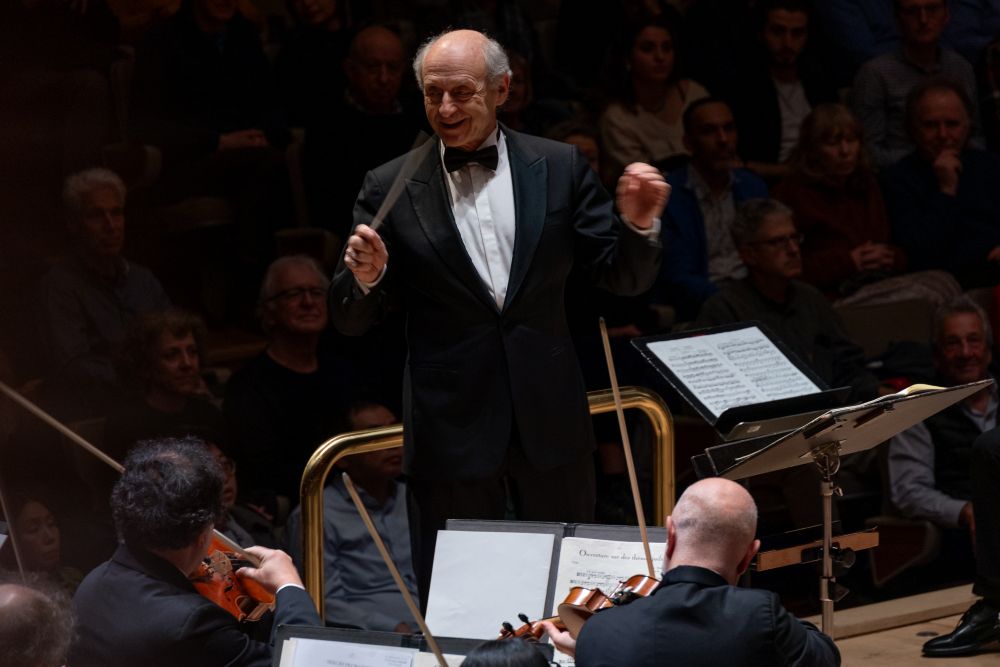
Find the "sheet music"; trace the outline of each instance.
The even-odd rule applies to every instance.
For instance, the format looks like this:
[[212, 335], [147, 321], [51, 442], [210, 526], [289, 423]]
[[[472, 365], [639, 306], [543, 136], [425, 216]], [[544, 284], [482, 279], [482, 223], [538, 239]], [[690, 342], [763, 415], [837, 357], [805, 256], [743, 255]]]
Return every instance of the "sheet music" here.
[[[436, 657], [433, 653], [421, 652], [414, 655], [413, 667], [440, 667]], [[464, 662], [465, 656], [444, 653], [444, 657], [449, 667], [458, 667]]]
[[767, 336], [756, 327], [748, 327], [743, 329], [653, 342], [648, 347], [717, 419], [728, 408], [821, 392], [819, 388], [782, 353]]
[[495, 639], [503, 621], [515, 622], [520, 612], [532, 618], [540, 618], [543, 612], [555, 537], [547, 533], [517, 533], [444, 530], [438, 533], [426, 617], [427, 625], [435, 635], [468, 638]]
[[413, 648], [382, 646], [296, 637], [284, 640], [279, 667], [412, 667], [415, 658], [419, 651]]
[[[566, 597], [573, 586], [580, 586], [588, 588], [599, 588], [608, 595], [623, 581], [636, 574], [648, 574], [644, 549], [641, 542], [633, 542], [567, 537], [562, 540], [555, 586], [554, 605], [558, 606]], [[655, 573], [662, 570], [665, 543], [660, 542], [650, 544]], [[573, 660], [556, 650], [555, 661], [560, 665], [574, 665]]]

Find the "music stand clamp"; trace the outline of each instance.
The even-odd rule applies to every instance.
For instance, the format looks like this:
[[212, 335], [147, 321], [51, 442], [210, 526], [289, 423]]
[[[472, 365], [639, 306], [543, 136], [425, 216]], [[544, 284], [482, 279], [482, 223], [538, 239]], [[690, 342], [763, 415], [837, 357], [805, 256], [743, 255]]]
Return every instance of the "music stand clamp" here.
[[834, 601], [830, 595], [836, 581], [833, 575], [832, 496], [841, 492], [834, 482], [842, 456], [870, 449], [942, 410], [989, 387], [993, 380], [985, 380], [947, 388], [918, 385], [901, 392], [856, 405], [832, 410], [777, 440], [750, 451], [739, 443], [724, 444], [706, 449], [707, 459], [715, 475], [736, 480], [813, 462], [822, 477], [820, 488], [823, 508], [822, 574], [820, 580], [820, 595], [822, 606], [822, 631], [832, 637], [834, 624]]

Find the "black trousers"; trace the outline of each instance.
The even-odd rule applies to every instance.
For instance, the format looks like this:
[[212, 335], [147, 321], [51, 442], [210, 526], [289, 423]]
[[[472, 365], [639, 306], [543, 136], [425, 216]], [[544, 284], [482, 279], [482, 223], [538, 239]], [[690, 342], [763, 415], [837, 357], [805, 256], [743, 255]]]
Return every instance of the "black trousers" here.
[[1000, 428], [994, 428], [978, 437], [973, 446], [971, 473], [973, 505], [976, 528], [976, 578], [974, 582], [973, 592], [1000, 606]]
[[579, 459], [553, 469], [539, 471], [529, 464], [518, 442], [511, 442], [504, 466], [493, 476], [485, 479], [453, 482], [410, 478], [408, 482], [419, 517], [419, 534], [415, 537], [419, 545], [414, 554], [422, 605], [425, 609], [429, 590], [437, 532], [444, 529], [447, 519], [501, 520], [509, 517], [508, 504], [516, 520], [576, 523], [592, 523], [594, 519], [595, 493], [595, 476], [593, 455], [589, 453]]

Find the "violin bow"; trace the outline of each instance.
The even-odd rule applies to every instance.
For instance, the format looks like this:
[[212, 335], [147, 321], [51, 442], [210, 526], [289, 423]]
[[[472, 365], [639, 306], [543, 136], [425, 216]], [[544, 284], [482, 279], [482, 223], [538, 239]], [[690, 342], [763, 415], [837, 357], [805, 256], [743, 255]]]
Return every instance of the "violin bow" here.
[[[0, 381], [0, 392], [5, 394], [24, 409], [54, 429], [75, 444], [81, 447], [111, 467], [120, 474], [124, 472], [124, 467], [117, 461], [57, 420], [4, 382]], [[260, 566], [260, 560], [255, 556], [247, 552], [235, 542], [217, 530], [214, 531], [215, 538], [256, 567]]]
[[600, 329], [612, 390], [623, 446], [636, 515], [641, 536], [649, 574], [650, 578], [656, 578], [649, 542], [645, 518], [638, 487], [637, 480], [628, 433], [625, 420], [623, 407], [608, 335], [605, 321], [602, 316], [599, 320]]
[[406, 587], [401, 575], [390, 555], [368, 512], [360, 498], [354, 485], [348, 474], [344, 471], [342, 478], [346, 488], [379, 552], [402, 595], [406, 604], [421, 630], [427, 641], [428, 645], [438, 661], [440, 667], [449, 667], [446, 660], [410, 593]]

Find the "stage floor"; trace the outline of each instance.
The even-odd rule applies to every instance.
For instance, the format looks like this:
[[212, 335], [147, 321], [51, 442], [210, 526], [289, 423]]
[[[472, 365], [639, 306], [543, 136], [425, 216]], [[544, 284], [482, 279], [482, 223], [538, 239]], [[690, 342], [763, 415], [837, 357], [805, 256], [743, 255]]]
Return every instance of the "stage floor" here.
[[983, 667], [1000, 665], [1000, 652], [986, 653], [979, 655], [950, 659], [932, 658], [922, 658], [920, 650], [923, 643], [933, 635], [922, 636], [923, 633], [945, 634], [953, 630], [959, 620], [960, 614], [944, 618], [853, 637], [837, 641], [845, 667], [898, 667], [918, 664], [930, 667]]

